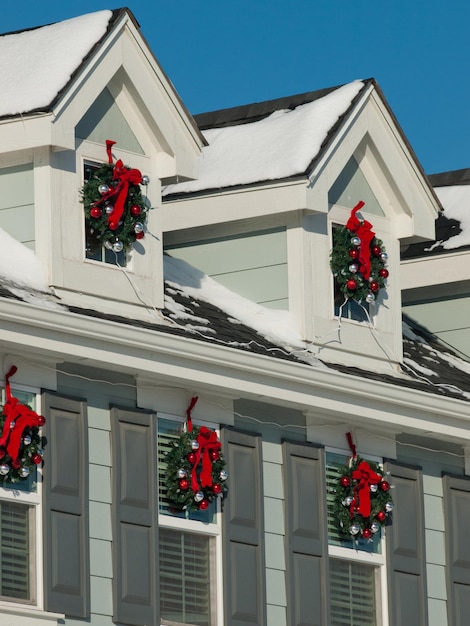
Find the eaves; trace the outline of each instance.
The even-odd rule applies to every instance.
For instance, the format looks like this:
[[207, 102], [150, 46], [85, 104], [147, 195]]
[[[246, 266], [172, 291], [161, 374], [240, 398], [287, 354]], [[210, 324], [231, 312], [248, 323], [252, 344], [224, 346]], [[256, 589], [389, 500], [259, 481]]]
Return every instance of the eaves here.
[[139, 375], [185, 389], [189, 386], [221, 395], [228, 394], [281, 405], [351, 423], [365, 421], [373, 427], [419, 433], [459, 442], [470, 440], [470, 425], [469, 404], [464, 401], [349, 375], [325, 368], [275, 359], [219, 345], [203, 344], [197, 340], [133, 326], [127, 326], [106, 320], [96, 319], [59, 310], [44, 309], [33, 305], [2, 299], [0, 314], [0, 344], [3, 350], [31, 358], [45, 357]]

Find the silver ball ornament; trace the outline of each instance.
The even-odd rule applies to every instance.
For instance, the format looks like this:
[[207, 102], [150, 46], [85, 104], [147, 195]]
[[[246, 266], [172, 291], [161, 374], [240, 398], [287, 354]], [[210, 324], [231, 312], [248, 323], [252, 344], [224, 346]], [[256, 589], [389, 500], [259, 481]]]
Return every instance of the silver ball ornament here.
[[25, 478], [29, 476], [30, 472], [30, 470], [27, 466], [23, 466], [19, 471], [19, 474], [21, 478]]
[[355, 236], [351, 238], [351, 243], [352, 245], [357, 247], [361, 245], [361, 239], [357, 236]]
[[191, 440], [191, 449], [195, 451], [199, 449], [199, 444], [197, 440], [193, 440], [192, 442]]
[[394, 507], [393, 503], [389, 502], [388, 501], [385, 505], [385, 509], [387, 512], [391, 512], [392, 511]]
[[371, 484], [370, 487], [370, 492], [372, 493], [376, 493], [378, 489], [378, 486], [375, 484]]
[[177, 474], [178, 478], [185, 478], [187, 474], [186, 470], [183, 468], [181, 468], [177, 470]]
[[347, 496], [342, 502], [343, 505], [347, 507], [349, 507], [352, 503], [354, 498], [351, 496]]
[[142, 223], [141, 222], [138, 222], [134, 225], [134, 229], [135, 233], [141, 233], [144, 229], [144, 227]]
[[350, 526], [349, 531], [352, 536], [353, 534], [353, 536], [358, 534], [360, 530], [359, 526], [355, 524], [354, 524]]
[[8, 474], [10, 470], [10, 466], [7, 464], [5, 463], [0, 465], [0, 475], [4, 475], [3, 476]]
[[380, 530], [380, 526], [377, 522], [373, 522], [370, 527], [371, 531], [375, 534], [376, 533]]
[[219, 474], [219, 477], [221, 481], [223, 481], [227, 480], [228, 476], [228, 472], [224, 470], [221, 470]]
[[114, 207], [111, 205], [107, 205], [105, 209], [106, 214], [109, 215], [113, 213]]
[[194, 498], [195, 502], [201, 502], [204, 498], [204, 493], [201, 491], [199, 491], [194, 494]]
[[121, 241], [117, 240], [112, 245], [112, 250], [117, 253], [121, 252], [123, 249], [123, 244]]
[[10, 429], [13, 430], [15, 426], [15, 421], [11, 421], [10, 424]]
[[27, 435], [23, 437], [23, 441], [24, 445], [30, 445], [32, 440], [30, 436], [28, 435]]
[[349, 265], [349, 271], [354, 274], [355, 273], [357, 273], [359, 266], [357, 264], [353, 263], [354, 264]]
[[367, 303], [371, 303], [375, 301], [375, 294], [374, 296], [373, 292], [368, 292], [368, 293], [365, 298], [365, 299]]
[[110, 189], [110, 187], [106, 184], [102, 183], [104, 184], [100, 184], [98, 188], [98, 192], [102, 195], [104, 195], [108, 193]]
[[380, 259], [384, 262], [386, 262], [388, 259], [388, 254], [386, 252], [382, 252], [380, 255]]
[[150, 183], [150, 179], [147, 175], [143, 175], [142, 178], [142, 184], [146, 186]]

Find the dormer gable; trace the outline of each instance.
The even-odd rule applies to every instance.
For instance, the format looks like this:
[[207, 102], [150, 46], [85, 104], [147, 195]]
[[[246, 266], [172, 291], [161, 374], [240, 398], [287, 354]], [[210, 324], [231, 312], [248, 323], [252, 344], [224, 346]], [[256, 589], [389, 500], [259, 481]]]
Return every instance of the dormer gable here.
[[[247, 261], [249, 246], [256, 237], [264, 237], [256, 262], [262, 267], [263, 251], [275, 246], [275, 236], [286, 250], [285, 258], [268, 262], [272, 266], [283, 266], [284, 279], [279, 271], [270, 281], [283, 286], [283, 293], [274, 296], [295, 315], [304, 338], [319, 357], [327, 361], [388, 371], [402, 360], [401, 309], [399, 259], [399, 242], [424, 239], [431, 233], [439, 202], [375, 81], [354, 82], [345, 88], [325, 92], [311, 102], [320, 111], [337, 109], [326, 125], [324, 114], [313, 115], [307, 122], [307, 133], [286, 132], [279, 121], [309, 105], [304, 102], [288, 110], [271, 111], [269, 141], [253, 147], [265, 118], [250, 122], [234, 109], [232, 122], [229, 111], [213, 114], [215, 128], [204, 132], [209, 142], [219, 143], [222, 133], [230, 131], [233, 149], [219, 155], [218, 170], [228, 169], [219, 189], [208, 171], [209, 186], [203, 186], [211, 146], [203, 149], [204, 170], [201, 178], [195, 182], [178, 184], [166, 189], [163, 210], [164, 238], [170, 253], [196, 264], [210, 248], [228, 251], [230, 246], [240, 260]], [[365, 202], [361, 217], [372, 223], [388, 254], [389, 281], [376, 302], [368, 308], [364, 321], [339, 318], [335, 306], [334, 281], [329, 264], [333, 226], [346, 224], [352, 208], [361, 200]], [[236, 132], [252, 141], [244, 149], [266, 160], [258, 168], [260, 172], [275, 171], [270, 159], [277, 158], [269, 146], [284, 146], [285, 163], [281, 175], [244, 181], [229, 169], [243, 159], [243, 143], [238, 156]], [[310, 137], [310, 151], [302, 166], [289, 170], [300, 154], [305, 154], [305, 136]], [[266, 273], [260, 273], [259, 292], [268, 280]], [[321, 131], [322, 140], [316, 144], [312, 138]], [[250, 271], [252, 267], [242, 270], [248, 282]], [[231, 174], [234, 185], [223, 183]], [[233, 276], [232, 283], [237, 291], [237, 280]]]
[[[136, 20], [126, 8], [118, 11], [102, 11], [24, 33], [10, 35], [10, 45], [17, 45], [15, 37], [21, 37], [24, 54], [28, 54], [30, 40], [33, 53], [38, 40], [48, 42], [49, 29], [54, 29], [55, 37], [47, 50], [48, 55], [60, 58], [60, 43], [64, 38], [86, 40], [78, 52], [69, 55], [72, 65], [62, 72], [57, 80], [50, 79], [42, 102], [27, 99], [24, 90], [17, 94], [17, 106], [4, 111], [6, 117], [0, 121], [0, 141], [6, 152], [0, 154], [0, 178], [5, 174], [4, 183], [11, 188], [14, 175], [31, 172], [33, 181], [27, 201], [29, 224], [35, 224], [26, 238], [47, 270], [49, 282], [57, 294], [73, 304], [114, 311], [118, 305], [122, 314], [146, 315], [145, 309], [152, 311], [163, 305], [163, 286], [160, 213], [161, 195], [161, 180], [188, 179], [197, 175], [197, 158], [205, 141], [141, 35]], [[144, 240], [135, 242], [123, 270], [121, 257], [113, 264], [87, 258], [84, 228], [84, 209], [80, 198], [86, 169], [107, 161], [105, 139], [116, 141], [113, 151], [113, 159], [138, 170], [151, 181], [142, 191], [149, 210]], [[38, 55], [31, 58], [31, 65], [38, 65], [37, 75], [43, 75], [49, 59]], [[60, 71], [63, 63], [57, 62]]]

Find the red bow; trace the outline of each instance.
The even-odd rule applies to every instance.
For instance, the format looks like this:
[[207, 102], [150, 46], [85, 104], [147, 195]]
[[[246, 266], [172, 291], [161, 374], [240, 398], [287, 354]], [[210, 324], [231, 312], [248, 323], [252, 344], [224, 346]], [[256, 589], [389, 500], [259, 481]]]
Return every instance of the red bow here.
[[17, 370], [16, 366], [12, 366], [6, 377], [6, 401], [3, 408], [5, 420], [0, 441], [0, 450], [6, 450], [12, 461], [13, 466], [19, 466], [19, 450], [24, 430], [43, 425], [46, 421], [43, 417], [38, 415], [26, 405], [20, 403], [17, 398], [12, 396], [11, 392], [9, 378], [15, 374]]
[[372, 224], [366, 220], [361, 222], [357, 217], [356, 214], [364, 205], [364, 201], [360, 201], [352, 210], [346, 226], [347, 229], [354, 233], [360, 238], [361, 242], [359, 249], [359, 256], [358, 260], [360, 265], [359, 270], [365, 279], [368, 280], [370, 276], [370, 245], [376, 234], [372, 230]]
[[370, 486], [379, 484], [383, 478], [380, 475], [374, 472], [366, 461], [361, 461], [357, 468], [352, 473], [352, 478], [357, 481], [354, 490], [354, 498], [350, 506], [350, 514], [352, 518], [355, 512], [366, 518], [370, 516], [371, 507], [370, 494]]
[[196, 469], [201, 459], [202, 459], [202, 469], [200, 475], [200, 483], [201, 487], [210, 487], [212, 484], [212, 467], [211, 452], [217, 452], [222, 448], [216, 432], [205, 427], [201, 427], [197, 439], [199, 446], [195, 454], [195, 460], [192, 471], [192, 488], [195, 493], [200, 490]]

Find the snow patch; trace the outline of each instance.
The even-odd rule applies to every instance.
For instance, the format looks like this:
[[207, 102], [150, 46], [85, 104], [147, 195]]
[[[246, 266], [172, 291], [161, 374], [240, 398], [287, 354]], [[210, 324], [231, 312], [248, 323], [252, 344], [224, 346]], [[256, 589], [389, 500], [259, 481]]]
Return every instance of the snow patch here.
[[436, 243], [441, 244], [443, 248], [448, 250], [470, 245], [470, 185], [457, 185], [445, 187], [436, 187], [435, 190], [444, 208], [444, 214], [447, 218], [457, 220], [460, 224], [461, 232], [445, 241]]

